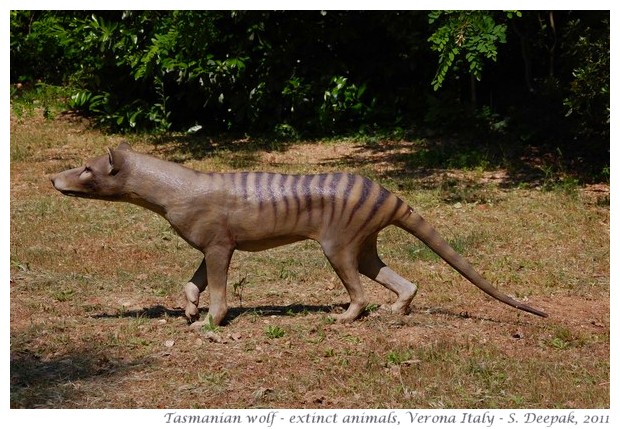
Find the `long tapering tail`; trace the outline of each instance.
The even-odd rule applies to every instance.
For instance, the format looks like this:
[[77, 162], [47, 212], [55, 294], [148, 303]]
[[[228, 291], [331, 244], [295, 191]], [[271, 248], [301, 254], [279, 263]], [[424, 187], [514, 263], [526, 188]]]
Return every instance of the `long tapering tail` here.
[[548, 314], [516, 300], [501, 292], [496, 289], [473, 268], [470, 263], [453, 249], [439, 234], [430, 223], [426, 222], [420, 215], [410, 209], [407, 214], [400, 218], [395, 220], [394, 224], [414, 235], [424, 243], [457, 271], [472, 283], [486, 293], [496, 299], [510, 306], [543, 317], [548, 317]]

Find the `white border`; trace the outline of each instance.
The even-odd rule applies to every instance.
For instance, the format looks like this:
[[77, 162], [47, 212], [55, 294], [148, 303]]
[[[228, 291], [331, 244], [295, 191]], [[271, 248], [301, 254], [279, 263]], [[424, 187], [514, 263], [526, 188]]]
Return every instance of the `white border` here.
[[[165, 420], [165, 410], [9, 410], [10, 376], [9, 348], [10, 334], [10, 311], [5, 307], [5, 321], [2, 325], [3, 342], [2, 355], [5, 359], [3, 379], [7, 384], [2, 392], [8, 427], [39, 425], [49, 427], [58, 424], [65, 428], [79, 427], [100, 422], [121, 427], [169, 427]], [[362, 9], [367, 10], [418, 9], [419, 3], [390, 0], [368, 4], [341, 0], [332, 0], [328, 2], [303, 2], [265, 1], [261, 2], [237, 1], [212, 2], [178, 1], [173, 4], [178, 9], [205, 9], [210, 8], [223, 10], [236, 9], [242, 10], [259, 9], [312, 9], [317, 10]], [[614, 363], [619, 362], [618, 345], [618, 293], [615, 282], [618, 278], [618, 267], [615, 263], [618, 251], [614, 233], [617, 229], [615, 219], [618, 204], [614, 195], [611, 199], [611, 255], [610, 259], [611, 279], [610, 293], [611, 305], [611, 387], [611, 410], [574, 410], [576, 418], [581, 419], [586, 415], [610, 415], [610, 421], [616, 424], [620, 422], [620, 405], [617, 386], [618, 370]], [[10, 92], [8, 87], [10, 54], [9, 45], [9, 21], [4, 14], [4, 19], [0, 22], [5, 61], [2, 70], [4, 85], [3, 108], [5, 144], [0, 145], [0, 155], [4, 163], [1, 173], [3, 184], [3, 201], [8, 202], [10, 198], [10, 128], [9, 124]], [[504, 9], [530, 10], [551, 9], [611, 10], [611, 24], [618, 22], [618, 2], [604, 1], [590, 1], [586, 3], [564, 2], [519, 1], [515, 2], [500, 2]], [[3, 203], [1, 211], [3, 223], [3, 245], [2, 272], [4, 276], [5, 305], [10, 305], [10, 290], [8, 279], [10, 271], [10, 214], [8, 205]], [[49, 2], [27, 0], [18, 2], [11, 0], [7, 2], [8, 10], [47, 9], [82, 9], [84, 4], [71, 1]], [[558, 410], [486, 410], [496, 417], [493, 427], [516, 426], [508, 424], [512, 412], [521, 417], [529, 411], [542, 416], [567, 416], [570, 411]], [[497, 1], [476, 1], [472, 2], [438, 1], [432, 4], [432, 9], [500, 9]], [[617, 135], [612, 125], [611, 134], [611, 190], [615, 190], [618, 184], [616, 174], [618, 150], [614, 142]], [[168, 9], [171, 2], [155, 1], [131, 1], [129, 9]], [[336, 412], [342, 417], [351, 410], [278, 410], [278, 415], [285, 418], [296, 414], [313, 412], [322, 413]], [[199, 410], [198, 413], [217, 415], [236, 412], [244, 416], [270, 412], [268, 410]], [[612, 53], [617, 43], [612, 43], [611, 68], [611, 87], [615, 87], [616, 56]], [[106, 2], [106, 9], [128, 9], [128, 3], [115, 0]], [[468, 410], [425, 410], [426, 415], [459, 414]], [[428, 426], [420, 423], [410, 423], [406, 418], [406, 410], [395, 410], [401, 417], [401, 425]], [[295, 426], [284, 420], [274, 420], [272, 427], [288, 427]], [[612, 116], [617, 103], [612, 92], [611, 103]], [[549, 427], [549, 423], [533, 424], [529, 427]], [[616, 40], [616, 27], [612, 25], [611, 32], [612, 38]], [[469, 427], [487, 427], [484, 425], [464, 424]], [[377, 425], [354, 425], [358, 427], [377, 427]], [[481, 415], [485, 410], [475, 410]], [[243, 427], [251, 426], [245, 421]], [[216, 425], [230, 427], [235, 425]], [[269, 427], [265, 424], [256, 426]], [[375, 410], [378, 414], [384, 411]], [[321, 426], [335, 426], [326, 424]]]

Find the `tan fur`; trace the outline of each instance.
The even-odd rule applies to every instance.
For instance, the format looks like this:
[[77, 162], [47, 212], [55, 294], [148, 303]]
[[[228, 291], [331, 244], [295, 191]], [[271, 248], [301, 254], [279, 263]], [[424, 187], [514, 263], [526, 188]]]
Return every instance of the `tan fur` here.
[[543, 317], [547, 315], [496, 290], [441, 238], [434, 228], [399, 198], [379, 185], [361, 176], [337, 173], [313, 175], [285, 175], [274, 173], [201, 173], [176, 164], [132, 151], [128, 145], [122, 143], [117, 149], [108, 151], [107, 155], [88, 161], [84, 167], [67, 170], [50, 177], [54, 187], [65, 195], [133, 203], [149, 209], [165, 217], [180, 236], [204, 254], [204, 259], [185, 288], [186, 304], [185, 312], [190, 321], [197, 319], [200, 293], [209, 285], [209, 323], [220, 324], [227, 313], [226, 286], [229, 263], [235, 250], [258, 251], [306, 239], [317, 240], [350, 295], [351, 302], [346, 312], [335, 317], [343, 321], [353, 321], [363, 312], [367, 304], [358, 273], [371, 278], [395, 293], [398, 297], [391, 310], [406, 314], [418, 288], [394, 272], [379, 259], [376, 246], [378, 233], [388, 225], [396, 225], [416, 236], [465, 277], [489, 295], [511, 306]]

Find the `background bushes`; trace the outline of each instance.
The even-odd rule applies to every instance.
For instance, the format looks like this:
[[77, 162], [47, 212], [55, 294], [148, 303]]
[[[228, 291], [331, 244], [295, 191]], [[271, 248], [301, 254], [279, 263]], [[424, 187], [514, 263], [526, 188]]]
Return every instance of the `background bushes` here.
[[273, 12], [253, 11], [11, 11], [11, 84], [29, 88], [39, 82], [70, 88], [69, 106], [112, 130], [125, 132], [133, 130], [268, 133], [287, 138], [353, 133], [373, 133], [388, 129], [409, 132], [458, 133], [461, 139], [503, 141], [552, 146], [608, 163], [609, 137], [609, 11], [542, 11], [528, 12], [450, 11], [354, 12], [322, 11]]

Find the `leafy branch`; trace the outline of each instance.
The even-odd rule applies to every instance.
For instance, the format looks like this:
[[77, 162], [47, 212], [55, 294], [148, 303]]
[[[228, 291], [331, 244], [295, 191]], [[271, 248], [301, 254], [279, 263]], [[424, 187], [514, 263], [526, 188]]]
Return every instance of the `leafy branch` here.
[[[431, 44], [431, 49], [439, 53], [438, 67], [432, 82], [433, 89], [437, 91], [442, 85], [451, 69], [456, 70], [462, 67], [462, 59], [464, 58], [467, 65], [467, 71], [477, 79], [481, 80], [483, 67], [485, 60], [497, 61], [498, 45], [506, 43], [506, 34], [507, 26], [503, 23], [496, 23], [492, 12], [482, 11], [431, 11], [429, 15], [429, 24], [440, 24], [428, 40]], [[521, 13], [517, 11], [505, 12], [505, 16], [509, 19], [516, 15], [520, 17]]]

